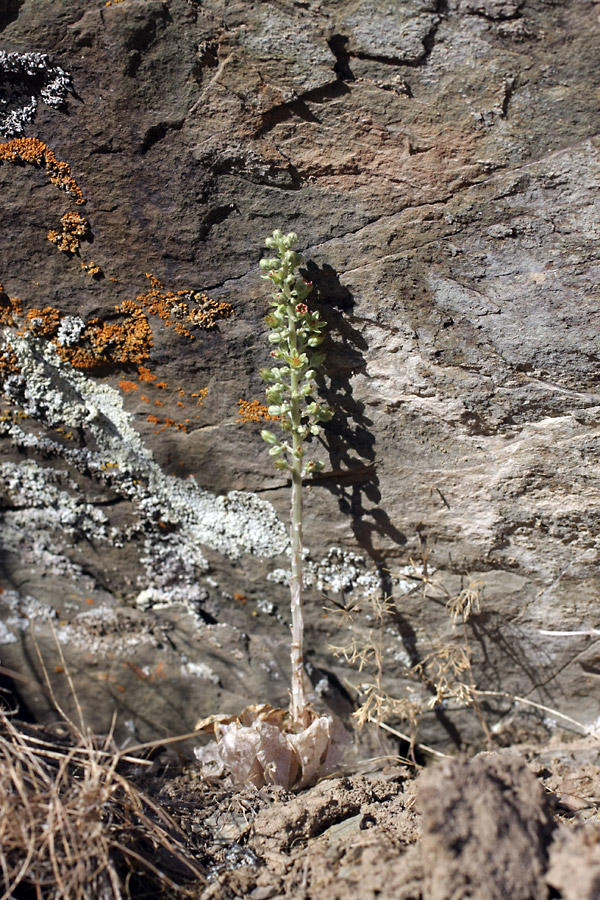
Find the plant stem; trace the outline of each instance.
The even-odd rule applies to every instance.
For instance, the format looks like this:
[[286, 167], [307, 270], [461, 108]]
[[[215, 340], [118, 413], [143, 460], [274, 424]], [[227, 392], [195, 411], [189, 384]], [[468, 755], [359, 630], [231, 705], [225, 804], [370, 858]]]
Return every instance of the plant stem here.
[[305, 475], [322, 470], [324, 463], [305, 459], [303, 444], [306, 437], [317, 436], [321, 430], [320, 423], [327, 421], [333, 416], [333, 410], [313, 399], [315, 370], [324, 362], [325, 354], [311, 351], [323, 342], [325, 323], [316, 311], [310, 312], [305, 302], [313, 284], [294, 272], [303, 262], [303, 257], [292, 249], [297, 243], [297, 235], [291, 232], [286, 236], [277, 228], [264, 244], [271, 250], [277, 250], [277, 256], [261, 259], [260, 268], [267, 273], [263, 277], [275, 286], [271, 303], [276, 309], [264, 319], [271, 330], [269, 342], [276, 345], [270, 356], [279, 362], [275, 367], [262, 369], [260, 375], [270, 386], [266, 392], [269, 416], [279, 419], [285, 435], [291, 434], [291, 444], [286, 438], [280, 443], [276, 435], [266, 429], [261, 431], [262, 438], [269, 444], [275, 467], [280, 471], [290, 471], [292, 480], [290, 541], [291, 547], [291, 662], [292, 668], [290, 714], [291, 728], [299, 732], [310, 725], [311, 711], [306, 701], [303, 652], [302, 578], [302, 482]]
[[[291, 466], [292, 487], [291, 510], [291, 637], [291, 662], [292, 668], [291, 691], [291, 713], [294, 726], [304, 727], [304, 713], [306, 705], [304, 681], [302, 593], [302, 439], [298, 431], [301, 421], [300, 404], [298, 392], [299, 382], [297, 371], [292, 368], [290, 379], [290, 396], [292, 431], [292, 446], [293, 452]], [[289, 351], [293, 354], [297, 351], [297, 336], [292, 303], [289, 297], [288, 304]]]

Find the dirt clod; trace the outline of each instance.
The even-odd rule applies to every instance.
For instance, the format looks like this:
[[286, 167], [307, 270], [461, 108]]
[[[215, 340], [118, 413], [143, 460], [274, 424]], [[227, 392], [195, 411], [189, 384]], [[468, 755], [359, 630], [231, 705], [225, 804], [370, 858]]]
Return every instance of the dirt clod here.
[[523, 761], [509, 753], [484, 753], [469, 761], [447, 760], [422, 776], [418, 796], [423, 819], [422, 849], [425, 869], [424, 900], [449, 900], [459, 897], [480, 900], [546, 900], [547, 890], [544, 879], [547, 857], [546, 845], [553, 827], [549, 808], [543, 788]]

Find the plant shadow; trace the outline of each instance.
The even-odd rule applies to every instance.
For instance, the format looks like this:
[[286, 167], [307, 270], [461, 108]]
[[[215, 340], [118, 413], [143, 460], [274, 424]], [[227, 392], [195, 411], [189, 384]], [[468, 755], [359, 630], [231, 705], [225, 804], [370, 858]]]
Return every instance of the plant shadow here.
[[309, 261], [305, 269], [314, 286], [311, 300], [328, 324], [327, 337], [323, 347], [327, 354], [327, 376], [319, 375], [319, 393], [335, 411], [334, 418], [325, 426], [320, 439], [329, 456], [329, 466], [326, 472], [314, 479], [335, 496], [341, 513], [349, 519], [356, 541], [377, 568], [384, 592], [389, 593], [391, 586], [385, 563], [385, 552], [379, 549], [377, 538], [382, 537], [403, 548], [407, 541], [406, 536], [395, 526], [381, 503], [382, 498], [377, 471], [376, 443], [372, 428], [373, 422], [367, 414], [364, 403], [354, 396], [352, 378], [361, 373], [366, 374], [367, 363], [363, 354], [368, 345], [363, 335], [353, 324], [354, 297], [342, 283], [330, 265], [320, 266]]

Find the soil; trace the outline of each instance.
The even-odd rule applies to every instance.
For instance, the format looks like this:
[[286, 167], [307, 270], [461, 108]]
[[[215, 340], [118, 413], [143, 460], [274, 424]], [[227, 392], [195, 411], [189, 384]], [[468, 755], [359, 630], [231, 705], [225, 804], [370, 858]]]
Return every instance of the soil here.
[[206, 882], [181, 894], [202, 900], [247, 897], [257, 900], [345, 900], [352, 895], [364, 900], [536, 900], [596, 900], [600, 894], [600, 743], [592, 737], [545, 747], [520, 746], [463, 759], [446, 758], [419, 771], [413, 767], [372, 761], [369, 770], [346, 772], [296, 794], [277, 787], [232, 786], [203, 779], [197, 767], [163, 756], [137, 777], [138, 786], [174, 818], [185, 834], [190, 854], [205, 873]]

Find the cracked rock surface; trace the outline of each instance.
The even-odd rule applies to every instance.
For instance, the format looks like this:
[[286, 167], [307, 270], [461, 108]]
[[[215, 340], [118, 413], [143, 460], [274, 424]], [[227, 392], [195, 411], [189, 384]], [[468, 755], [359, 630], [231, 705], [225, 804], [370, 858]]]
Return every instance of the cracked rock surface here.
[[[115, 708], [121, 737], [149, 738], [190, 729], [202, 714], [237, 711], [249, 702], [287, 703], [287, 549], [288, 485], [272, 467], [257, 424], [238, 422], [238, 400], [264, 399], [258, 368], [267, 362], [265, 289], [257, 266], [264, 237], [277, 227], [298, 232], [314, 289], [311, 298], [329, 324], [328, 365], [320, 393], [337, 411], [315, 452], [326, 464], [306, 495], [307, 657], [319, 701], [347, 717], [356, 698], [353, 686], [370, 679], [329, 648], [368, 639], [375, 619], [364, 606], [379, 594], [393, 599], [382, 628], [383, 680], [389, 695], [414, 700], [421, 739], [447, 747], [481, 742], [481, 726], [458, 683], [482, 690], [479, 711], [491, 736], [503, 744], [526, 736], [544, 741], [571, 716], [587, 730], [597, 729], [597, 670], [599, 454], [598, 312], [600, 137], [598, 105], [600, 6], [592, 0], [410, 0], [406, 2], [194, 0], [17, 0], [0, 4], [0, 51], [10, 63], [10, 85], [0, 84], [0, 132], [5, 140], [35, 136], [69, 167], [86, 200], [80, 207], [37, 165], [1, 160], [0, 305], [6, 344], [19, 369], [3, 371], [0, 431], [2, 500], [0, 657], [24, 706], [37, 718], [53, 716], [31, 634], [35, 634], [57, 698], [72, 709], [65, 662], [93, 729], [108, 729]], [[145, 361], [74, 370], [47, 337], [20, 332], [28, 311], [53, 307], [79, 330], [92, 320], [119, 321], [115, 307], [148, 291], [149, 272], [170, 292], [203, 292], [234, 310], [214, 328], [184, 335], [158, 315], [149, 315], [153, 343]], [[74, 209], [90, 224], [76, 252], [60, 252], [47, 236]], [[454, 667], [448, 690], [434, 702], [441, 675], [429, 662], [467, 648], [471, 671]], [[478, 596], [465, 628], [452, 622], [446, 603], [464, 592]], [[22, 321], [10, 321], [7, 298], [21, 298]], [[338, 608], [354, 605], [357, 618], [349, 624]], [[548, 709], [514, 703], [515, 695]]]

